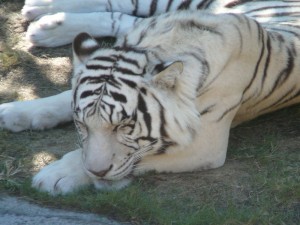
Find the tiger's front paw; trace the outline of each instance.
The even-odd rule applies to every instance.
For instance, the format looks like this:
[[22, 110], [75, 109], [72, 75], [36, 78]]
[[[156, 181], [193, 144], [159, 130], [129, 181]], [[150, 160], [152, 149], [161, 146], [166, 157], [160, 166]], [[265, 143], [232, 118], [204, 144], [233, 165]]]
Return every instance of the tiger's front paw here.
[[27, 129], [40, 130], [51, 128], [61, 123], [72, 121], [71, 96], [71, 91], [66, 91], [59, 94], [50, 97], [33, 100], [16, 102], [5, 103], [0, 105], [0, 128], [7, 129], [11, 131], [16, 132], [22, 131]]
[[33, 100], [34, 101], [15, 102], [0, 104], [0, 127], [14, 132], [18, 132], [29, 129], [37, 130], [41, 130], [54, 127], [59, 123], [60, 112], [50, 106], [46, 107], [41, 101], [37, 101]]
[[107, 181], [96, 179], [88, 175], [85, 170], [82, 163], [82, 151], [83, 150], [79, 149], [74, 151], [70, 152], [63, 156], [63, 158], [50, 164], [45, 167], [38, 173], [33, 177], [32, 186], [40, 191], [47, 192], [52, 195], [63, 194], [67, 194], [77, 190], [86, 186], [92, 183], [96, 189], [101, 190], [109, 191], [110, 190], [118, 190], [123, 188], [129, 185], [132, 180], [128, 178], [116, 181]]
[[63, 156], [63, 158], [50, 164], [42, 169], [41, 171], [34, 176], [32, 183], [32, 187], [44, 192], [47, 192], [52, 195], [62, 194], [66, 194], [72, 192], [90, 184], [91, 184], [91, 180], [85, 172], [82, 166], [82, 162], [81, 157], [82, 151], [80, 149], [70, 152]]

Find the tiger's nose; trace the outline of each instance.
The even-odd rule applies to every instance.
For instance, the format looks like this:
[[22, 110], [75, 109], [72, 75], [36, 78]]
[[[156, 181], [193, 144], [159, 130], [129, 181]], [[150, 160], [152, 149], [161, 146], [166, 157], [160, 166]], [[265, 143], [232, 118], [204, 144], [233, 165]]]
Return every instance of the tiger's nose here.
[[103, 177], [112, 169], [113, 165], [111, 164], [109, 168], [105, 170], [98, 171], [88, 170], [89, 172], [98, 177]]

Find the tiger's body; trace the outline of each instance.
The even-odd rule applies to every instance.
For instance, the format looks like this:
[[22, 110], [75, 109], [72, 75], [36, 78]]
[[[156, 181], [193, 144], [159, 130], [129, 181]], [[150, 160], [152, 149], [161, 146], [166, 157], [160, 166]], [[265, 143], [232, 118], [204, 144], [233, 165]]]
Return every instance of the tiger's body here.
[[[74, 58], [74, 74], [72, 82], [72, 90], [44, 99], [22, 102], [4, 104], [0, 106], [1, 126], [12, 131], [20, 131], [26, 129], [43, 129], [53, 127], [59, 123], [74, 119], [82, 140], [82, 148], [66, 154], [62, 159], [42, 169], [33, 179], [33, 186], [39, 189], [53, 194], [70, 192], [82, 186], [92, 183], [98, 188], [120, 188], [126, 185], [131, 174], [139, 174], [153, 170], [159, 172], [181, 172], [210, 169], [222, 166], [225, 161], [230, 127], [259, 116], [300, 102], [300, 65], [299, 61], [300, 45], [300, 4], [293, 2], [254, 2], [240, 4], [236, 1], [172, 1], [160, 0], [146, 1], [148, 5], [142, 5], [136, 1], [102, 1], [106, 3], [103, 11], [114, 10], [118, 7], [124, 11], [111, 13], [106, 22], [110, 28], [105, 31], [110, 35], [120, 35], [112, 48], [101, 48], [93, 38], [84, 33], [77, 36], [73, 42]], [[183, 8], [198, 9], [205, 9], [210, 12], [181, 10], [147, 18], [139, 18], [135, 16], [149, 16]], [[22, 13], [29, 15], [35, 15], [37, 9], [27, 3]], [[29, 31], [29, 35], [42, 33], [44, 28], [33, 24]], [[68, 15], [62, 23], [56, 23], [56, 27], [68, 25]], [[108, 17], [105, 12], [96, 12], [97, 16]], [[33, 44], [44, 45], [46, 43], [32, 40]], [[75, 0], [73, 10], [81, 3]], [[98, 1], [91, 1], [90, 7]], [[227, 15], [220, 12], [233, 12]], [[130, 31], [128, 26], [135, 26]], [[47, 46], [53, 46], [47, 42]]]

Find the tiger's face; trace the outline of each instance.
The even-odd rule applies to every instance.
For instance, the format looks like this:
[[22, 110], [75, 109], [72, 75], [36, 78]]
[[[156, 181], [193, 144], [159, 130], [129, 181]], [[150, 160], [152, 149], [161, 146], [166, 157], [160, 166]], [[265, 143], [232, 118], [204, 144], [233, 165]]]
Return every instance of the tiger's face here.
[[[74, 41], [74, 76], [72, 81], [74, 121], [81, 138], [83, 151], [82, 160], [84, 168], [91, 177], [102, 180], [119, 180], [131, 174], [137, 164], [146, 156], [164, 153], [169, 147], [177, 145], [179, 137], [192, 136], [186, 132], [182, 132], [183, 134], [172, 136], [168, 124], [173, 123], [174, 115], [181, 109], [171, 106], [177, 99], [169, 89], [173, 89], [176, 78], [182, 71], [182, 63], [174, 63], [159, 73], [155, 69], [147, 70], [147, 57], [144, 52], [133, 49], [120, 49], [120, 47], [114, 47], [110, 49], [101, 49], [95, 41], [85, 34], [81, 34]], [[185, 121], [179, 117], [177, 122], [180, 126], [179, 121]]]

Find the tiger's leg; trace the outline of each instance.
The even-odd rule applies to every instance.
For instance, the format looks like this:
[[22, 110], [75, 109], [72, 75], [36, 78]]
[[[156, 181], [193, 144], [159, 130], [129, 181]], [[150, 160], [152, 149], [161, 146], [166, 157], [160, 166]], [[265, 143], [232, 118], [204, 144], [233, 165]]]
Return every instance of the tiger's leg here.
[[48, 15], [44, 16], [36, 22], [30, 24], [26, 36], [35, 46], [53, 47], [71, 43], [75, 37], [77, 35], [82, 32], [86, 32], [96, 37], [105, 36], [117, 36], [121, 35], [125, 33], [139, 20], [135, 17], [120, 13], [115, 12], [115, 13], [101, 12], [99, 13], [59, 13], [52, 15]]
[[194, 140], [190, 145], [175, 149], [171, 149], [164, 153], [145, 157], [137, 165], [134, 174], [138, 175], [149, 171], [164, 172], [170, 172], [174, 173], [183, 172], [198, 171], [216, 168], [220, 167], [224, 164], [226, 157], [229, 133], [231, 120], [226, 119], [226, 120], [219, 122], [209, 122], [203, 121], [197, 135]]
[[67, 0], [26, 0], [22, 10], [22, 14], [27, 20], [31, 21], [43, 15], [48, 14], [54, 14], [58, 12], [66, 12], [81, 13], [98, 12], [102, 12], [107, 10], [108, 0], [71, 0], [73, 1]]
[[33, 187], [41, 191], [47, 192], [52, 195], [61, 194], [66, 194], [75, 191], [88, 185], [93, 184], [96, 189], [103, 190], [118, 190], [125, 187], [130, 183], [131, 179], [124, 179], [117, 181], [112, 182], [100, 180], [89, 176], [86, 172], [86, 170], [83, 166], [82, 161], [82, 149], [77, 149], [66, 154], [60, 159], [50, 164], [45, 167], [33, 177], [32, 183], [32, 187]]
[[7, 129], [11, 131], [16, 132], [22, 131], [28, 129], [41, 130], [51, 128], [61, 123], [72, 121], [71, 95], [71, 91], [66, 91], [59, 94], [50, 97], [33, 100], [5, 103], [0, 105], [0, 127]]
[[168, 0], [145, 0], [141, 1], [123, 0], [52, 0], [26, 0], [22, 11], [23, 17], [24, 15], [27, 20], [31, 21], [43, 15], [50, 14], [54, 14], [60, 12], [79, 13], [102, 12], [118, 12], [125, 13], [131, 15], [146, 17], [172, 11], [175, 11], [181, 9], [193, 10], [198, 9], [212, 10], [216, 8], [221, 8], [234, 0], [215, 0], [207, 4], [207, 0], [195, 0], [191, 1], [173, 0], [171, 2]]

